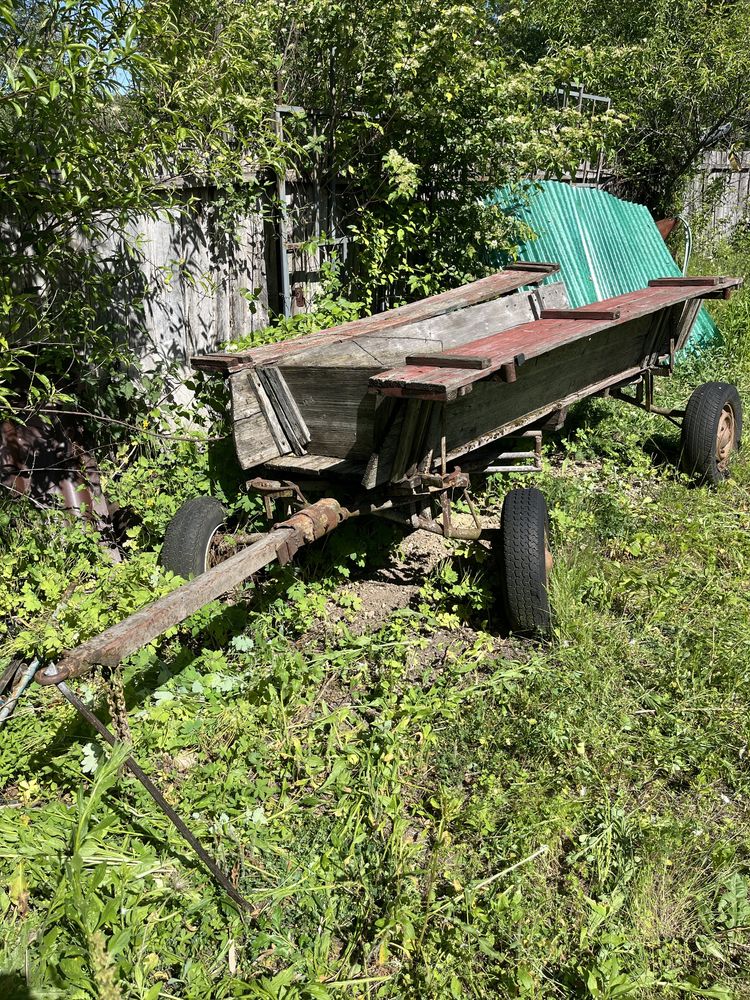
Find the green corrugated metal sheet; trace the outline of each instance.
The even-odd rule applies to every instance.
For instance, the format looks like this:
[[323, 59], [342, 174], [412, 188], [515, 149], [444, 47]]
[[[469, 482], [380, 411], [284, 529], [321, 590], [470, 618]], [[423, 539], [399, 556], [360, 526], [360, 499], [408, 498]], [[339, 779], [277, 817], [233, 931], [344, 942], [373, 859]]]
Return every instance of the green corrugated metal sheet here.
[[[575, 307], [644, 288], [652, 278], [681, 275], [681, 271], [673, 259], [646, 206], [624, 201], [600, 190], [545, 180], [530, 187], [521, 195], [506, 188], [500, 189], [493, 200], [515, 217], [528, 224], [538, 238], [521, 245], [519, 257], [522, 261], [553, 261], [560, 264], [560, 274], [544, 280], [546, 282], [564, 280], [571, 306]], [[717, 328], [704, 307], [700, 313], [692, 331], [689, 343], [692, 347], [711, 342], [717, 335]]]

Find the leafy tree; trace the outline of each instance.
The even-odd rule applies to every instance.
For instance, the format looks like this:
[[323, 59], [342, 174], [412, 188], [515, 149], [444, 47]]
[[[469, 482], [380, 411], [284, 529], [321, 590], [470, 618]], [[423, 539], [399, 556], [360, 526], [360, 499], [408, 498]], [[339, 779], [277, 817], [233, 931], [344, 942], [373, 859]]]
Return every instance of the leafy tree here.
[[658, 0], [646, 6], [628, 0], [615, 4], [600, 0], [589, 0], [573, 5], [557, 0], [524, 0], [517, 41], [531, 54], [577, 52], [588, 46], [596, 50], [600, 57], [585, 76], [586, 84], [612, 97], [615, 107], [628, 119], [617, 161], [621, 193], [646, 203], [656, 214], [665, 214], [678, 207], [686, 178], [698, 168], [705, 150], [723, 149], [730, 153], [746, 144], [750, 130], [750, 89], [746, 80], [750, 63], [750, 8], [747, 3], [698, 0]]
[[[13, 9], [2, 0], [0, 96], [0, 210], [6, 243], [0, 253], [4, 384], [0, 405], [45, 405], [75, 393], [119, 362], [121, 338], [116, 315], [106, 311], [118, 274], [103, 266], [95, 244], [144, 213], [181, 205], [179, 185], [164, 184], [175, 175], [218, 176], [227, 187], [238, 181], [235, 207], [258, 192], [245, 179], [290, 166], [317, 171], [344, 211], [343, 231], [355, 245], [342, 289], [372, 309], [476, 277], [489, 269], [489, 252], [515, 243], [510, 222], [485, 198], [496, 186], [541, 172], [559, 172], [614, 142], [621, 123], [615, 114], [592, 121], [573, 109], [559, 110], [554, 89], [573, 75], [599, 71], [594, 50], [525, 56], [518, 47], [519, 11], [496, 11], [487, 3], [438, 5], [426, 0], [298, 0], [272, 4], [264, 0], [150, 0], [143, 4], [118, 0], [27, 0]], [[280, 133], [273, 113], [276, 102], [302, 107]]]
[[486, 272], [491, 250], [513, 246], [515, 240], [507, 218], [486, 203], [486, 195], [500, 184], [541, 173], [559, 173], [605, 146], [612, 146], [620, 122], [615, 114], [592, 121], [574, 109], [560, 110], [554, 100], [555, 88], [576, 73], [587, 71], [596, 58], [593, 52], [527, 59], [515, 44], [518, 10], [499, 12], [486, 3], [435, 3], [423, 0], [394, 3], [387, 0], [303, 0], [285, 5], [285, 44], [280, 53], [280, 92], [286, 102], [304, 107], [315, 129], [328, 183], [347, 210], [346, 223], [355, 242], [355, 294], [373, 305], [389, 304], [401, 297], [427, 294]]
[[[122, 318], [109, 309], [113, 287], [123, 276], [102, 261], [97, 245], [141, 216], [166, 207], [183, 207], [175, 175], [240, 173], [246, 157], [272, 157], [273, 128], [263, 128], [263, 102], [269, 98], [245, 62], [237, 62], [241, 48], [230, 18], [219, 47], [195, 20], [186, 32], [169, 5], [128, 3], [120, 0], [29, 0], [23, 7], [0, 6], [0, 216], [3, 238], [0, 250], [0, 376], [0, 408], [50, 406], [80, 393], [85, 383], [94, 399], [96, 382], [110, 382], [113, 366], [124, 363]], [[169, 45], [156, 44], [168, 35]]]

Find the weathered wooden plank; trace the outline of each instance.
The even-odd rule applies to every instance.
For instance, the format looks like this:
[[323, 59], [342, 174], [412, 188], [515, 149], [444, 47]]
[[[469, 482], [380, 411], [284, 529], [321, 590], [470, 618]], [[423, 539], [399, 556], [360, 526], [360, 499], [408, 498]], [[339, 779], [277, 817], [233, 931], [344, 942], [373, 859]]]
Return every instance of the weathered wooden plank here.
[[465, 308], [506, 294], [526, 285], [534, 285], [559, 269], [557, 264], [536, 264], [514, 267], [471, 283], [392, 310], [288, 341], [260, 346], [249, 351], [208, 355], [192, 358], [191, 363], [206, 370], [222, 370], [228, 372], [261, 364], [274, 364], [317, 346], [334, 343], [385, 330]]
[[371, 452], [375, 414], [379, 401], [375, 395], [368, 393], [368, 378], [379, 369], [372, 367], [365, 369], [330, 369], [326, 367], [292, 368], [283, 368], [283, 374], [302, 414], [311, 437], [306, 447], [309, 453], [356, 460], [366, 460]]
[[385, 398], [381, 401], [387, 404], [387, 408], [381, 406], [376, 413], [377, 417], [373, 433], [373, 444], [361, 484], [367, 489], [371, 489], [388, 481], [398, 443], [406, 409], [405, 404], [400, 400]]
[[265, 418], [268, 428], [278, 448], [278, 454], [283, 455], [294, 450], [291, 444], [271, 399], [257, 372], [249, 369], [246, 373], [255, 390], [262, 413]]
[[233, 432], [238, 459], [243, 469], [250, 469], [255, 465], [289, 451], [288, 447], [280, 449], [278, 441], [269, 425], [266, 412], [270, 405], [262, 406], [259, 391], [259, 383], [255, 373], [246, 369], [230, 375], [230, 383], [232, 406]]
[[647, 316], [629, 322], [627, 327], [609, 327], [586, 339], [585, 350], [580, 341], [568, 343], [532, 360], [517, 370], [517, 380], [512, 383], [489, 381], [477, 383], [470, 394], [444, 407], [447, 458], [452, 461], [476, 447], [478, 441], [486, 443], [523, 426], [561, 403], [567, 405], [589, 394], [592, 387], [611, 380], [618, 381], [628, 373], [640, 372], [650, 358], [651, 344], [651, 325]]
[[34, 676], [41, 684], [53, 684], [88, 672], [96, 665], [115, 667], [120, 661], [156, 638], [169, 628], [181, 622], [212, 601], [229, 592], [280, 556], [282, 548], [294, 539], [297, 548], [322, 537], [334, 529], [350, 513], [333, 499], [324, 498], [306, 508], [307, 519], [297, 515], [279, 524], [265, 536], [195, 578], [155, 601], [73, 650], [62, 655], [53, 674], [41, 670]]
[[304, 446], [310, 439], [309, 431], [281, 374], [274, 368], [260, 368], [255, 370], [258, 379], [265, 391], [267, 397], [291, 450], [297, 455], [302, 455], [306, 452]]
[[296, 474], [316, 477], [332, 475], [358, 479], [362, 476], [365, 470], [364, 464], [330, 456], [316, 455], [306, 455], [298, 457], [291, 455], [273, 459], [265, 464], [268, 469], [287, 475]]
[[408, 356], [405, 360], [406, 366], [426, 366], [455, 368], [482, 369], [488, 367], [490, 363], [488, 359], [454, 354], [447, 355], [440, 354]]
[[691, 287], [695, 286], [704, 287], [714, 287], [721, 284], [724, 279], [720, 276], [675, 276], [671, 277], [665, 277], [649, 280], [648, 287]]
[[240, 372], [230, 376], [229, 382], [231, 398], [232, 416], [234, 420], [252, 416], [261, 412], [260, 405], [253, 381], [249, 378], [247, 372]]
[[542, 309], [539, 319], [565, 319], [582, 321], [603, 320], [607, 321], [616, 320], [620, 317], [620, 309], [612, 309], [606, 310], [587, 306], [576, 309]]
[[291, 528], [280, 527], [206, 572], [162, 597], [63, 656], [58, 662], [55, 677], [41, 679], [41, 683], [54, 683], [86, 672], [95, 665], [115, 667], [125, 658], [159, 636], [167, 629], [181, 622], [213, 600], [232, 590], [275, 559], [279, 550], [294, 532]]
[[546, 424], [540, 423], [551, 414], [559, 418], [552, 421], [553, 425], [550, 429], [560, 429], [559, 415], [566, 412], [571, 405], [606, 389], [629, 382], [641, 373], [643, 366], [637, 365], [607, 376], [580, 389], [571, 392], [557, 400], [553, 410], [548, 402], [511, 420], [475, 438], [464, 441], [446, 454], [446, 461], [452, 461], [525, 428], [532, 426], [544, 428]]
[[[490, 303], [485, 303], [422, 323], [399, 328], [397, 337], [383, 334], [344, 344], [321, 347], [283, 365], [280, 369], [310, 431], [307, 452], [365, 461], [369, 459], [376, 441], [382, 439], [376, 429], [385, 422], [389, 411], [381, 410], [375, 414], [385, 399], [368, 394], [370, 377], [379, 373], [390, 361], [400, 363], [416, 347], [441, 350], [443, 346], [459, 345], [482, 331], [504, 329], [534, 316], [531, 296], [527, 293], [516, 293]], [[568, 302], [564, 285], [556, 283], [539, 290], [541, 302], [562, 306]], [[376, 457], [370, 465], [366, 481], [371, 482], [380, 459]], [[422, 334], [419, 342], [414, 338], [417, 333]]]
[[557, 282], [533, 293], [517, 292], [457, 311], [398, 327], [396, 331], [389, 330], [373, 333], [343, 342], [318, 346], [283, 362], [283, 371], [289, 367], [369, 367], [373, 364], [380, 364], [383, 369], [403, 362], [405, 356], [418, 353], [433, 354], [539, 317], [535, 307], [537, 297], [543, 305], [554, 307], [567, 305], [567, 295], [563, 283]]
[[685, 346], [702, 305], [701, 300], [695, 300], [685, 304], [683, 311], [672, 335], [675, 343], [675, 351], [679, 351]]
[[399, 435], [391, 472], [391, 478], [400, 479], [407, 470], [409, 463], [409, 459], [420, 436], [420, 427], [423, 417], [423, 409], [430, 404], [424, 404], [419, 400], [409, 400], [405, 405], [406, 407], [404, 417]]
[[259, 413], [233, 422], [233, 433], [238, 460], [242, 468], [248, 470], [257, 465], [279, 456], [279, 447], [270, 432], [264, 414]]

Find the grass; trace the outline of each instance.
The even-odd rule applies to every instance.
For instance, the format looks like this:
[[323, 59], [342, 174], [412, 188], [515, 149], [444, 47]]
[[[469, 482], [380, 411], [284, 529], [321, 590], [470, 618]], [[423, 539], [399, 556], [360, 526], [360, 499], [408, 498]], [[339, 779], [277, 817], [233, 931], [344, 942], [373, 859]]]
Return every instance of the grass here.
[[[53, 693], [36, 689], [3, 733], [0, 767], [5, 802], [0, 812], [0, 981], [4, 996], [153, 998], [597, 998], [750, 997], [750, 725], [750, 462], [741, 455], [731, 481], [714, 490], [694, 489], [670, 464], [679, 443], [676, 428], [611, 401], [595, 400], [578, 407], [569, 426], [548, 443], [540, 485], [553, 508], [555, 637], [548, 647], [503, 638], [492, 600], [498, 586], [483, 548], [458, 547], [427, 578], [408, 608], [398, 608], [361, 632], [359, 587], [398, 550], [399, 536], [384, 525], [345, 527], [294, 569], [278, 570], [248, 601], [206, 610], [166, 641], [131, 658], [126, 674], [136, 754], [257, 908], [249, 920], [215, 887], [162, 816]], [[723, 317], [728, 343], [710, 355], [686, 361], [661, 394], [676, 401], [704, 379], [731, 378], [750, 401], [750, 346], [747, 299], [737, 299]], [[510, 480], [493, 480], [481, 502], [495, 511]], [[94, 683], [82, 687], [95, 701], [102, 696]]]

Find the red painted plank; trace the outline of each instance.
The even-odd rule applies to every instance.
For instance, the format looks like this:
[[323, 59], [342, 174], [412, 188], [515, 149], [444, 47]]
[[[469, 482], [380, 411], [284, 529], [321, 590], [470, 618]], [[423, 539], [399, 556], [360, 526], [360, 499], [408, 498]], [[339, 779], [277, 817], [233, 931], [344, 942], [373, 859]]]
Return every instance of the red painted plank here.
[[440, 359], [449, 359], [452, 353], [465, 357], [475, 357], [486, 366], [482, 369], [442, 368], [429, 364], [391, 369], [370, 379], [371, 388], [386, 395], [418, 395], [424, 398], [449, 399], [458, 391], [495, 372], [521, 355], [529, 359], [545, 354], [557, 347], [590, 337], [596, 333], [660, 311], [674, 305], [712, 293], [719, 289], [732, 289], [742, 284], [741, 278], [717, 278], [713, 285], [681, 285], [655, 286], [612, 298], [596, 304], [598, 310], [617, 311], [620, 317], [615, 320], [598, 320], [588, 323], [567, 319], [541, 319], [523, 324], [440, 353]]
[[201, 370], [231, 372], [242, 368], [275, 363], [314, 348], [344, 341], [368, 334], [378, 333], [409, 323], [431, 318], [481, 303], [517, 290], [523, 286], [536, 284], [559, 269], [559, 264], [517, 265], [482, 279], [410, 304], [311, 334], [241, 352], [208, 354], [191, 358], [192, 366]]

